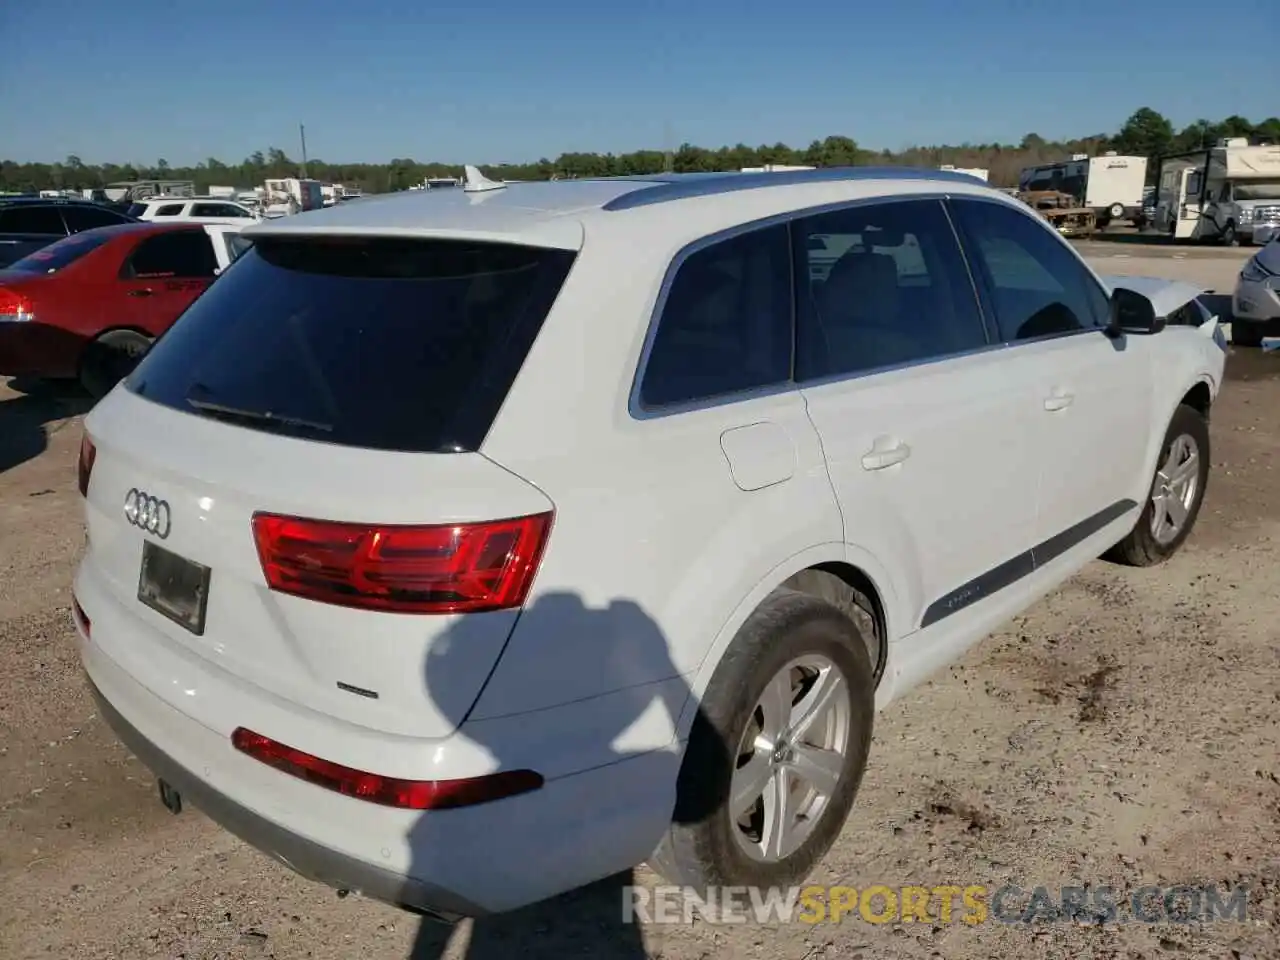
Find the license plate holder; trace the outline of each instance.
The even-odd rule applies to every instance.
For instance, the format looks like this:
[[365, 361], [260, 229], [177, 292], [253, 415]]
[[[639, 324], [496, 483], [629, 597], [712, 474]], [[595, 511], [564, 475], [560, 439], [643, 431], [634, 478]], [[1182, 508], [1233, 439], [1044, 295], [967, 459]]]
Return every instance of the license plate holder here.
[[198, 637], [204, 633], [211, 572], [210, 568], [189, 560], [146, 539], [143, 544], [137, 596], [140, 602]]

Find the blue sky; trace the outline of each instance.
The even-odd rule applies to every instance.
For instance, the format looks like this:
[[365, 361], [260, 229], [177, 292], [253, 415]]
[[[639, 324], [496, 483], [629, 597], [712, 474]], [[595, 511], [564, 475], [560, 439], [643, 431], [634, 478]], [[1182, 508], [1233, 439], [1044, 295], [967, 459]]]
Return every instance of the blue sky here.
[[566, 151], [624, 151], [686, 141], [705, 146], [779, 141], [799, 146], [831, 133], [847, 134], [869, 149], [970, 141], [1017, 141], [1030, 130], [1050, 138], [1115, 130], [1135, 108], [1149, 104], [1179, 124], [1238, 113], [1257, 120], [1280, 112], [1280, 26], [1272, 0], [1237, 1], [1225, 23], [1203, 0], [973, 0], [968, 1], [748, 0], [487, 0], [483, 2], [272, 0], [262, 3], [135, 0], [124, 5], [44, 0], [2, 4], [0, 34], [8, 39], [0, 70], [0, 158], [54, 161], [73, 153], [85, 160], [185, 165], [213, 155], [229, 163], [274, 145], [298, 156], [298, 123], [306, 124], [309, 156], [330, 161], [384, 161], [396, 156], [459, 163], [519, 162]]

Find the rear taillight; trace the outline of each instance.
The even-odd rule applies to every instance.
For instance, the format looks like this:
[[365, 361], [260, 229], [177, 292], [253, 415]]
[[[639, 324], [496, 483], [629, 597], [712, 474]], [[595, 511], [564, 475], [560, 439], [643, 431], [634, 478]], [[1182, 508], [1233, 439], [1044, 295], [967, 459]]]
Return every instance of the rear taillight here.
[[35, 305], [29, 297], [11, 288], [0, 287], [0, 322], [28, 322], [35, 319]]
[[522, 606], [534, 578], [551, 527], [552, 513], [491, 522], [424, 526], [385, 526], [331, 522], [259, 513], [253, 517], [254, 534], [265, 577], [272, 590], [332, 604], [401, 613], [442, 614], [498, 610]]
[[360, 771], [327, 761], [277, 742], [245, 728], [237, 728], [232, 735], [232, 745], [239, 751], [287, 774], [350, 797], [387, 806], [413, 810], [435, 810], [475, 805], [536, 790], [543, 785], [543, 776], [531, 770], [507, 771], [481, 777], [452, 780], [415, 781], [391, 778]]
[[96, 447], [86, 433], [82, 438], [78, 461], [78, 481], [79, 491], [82, 496], [87, 496], [92, 471], [96, 457]]

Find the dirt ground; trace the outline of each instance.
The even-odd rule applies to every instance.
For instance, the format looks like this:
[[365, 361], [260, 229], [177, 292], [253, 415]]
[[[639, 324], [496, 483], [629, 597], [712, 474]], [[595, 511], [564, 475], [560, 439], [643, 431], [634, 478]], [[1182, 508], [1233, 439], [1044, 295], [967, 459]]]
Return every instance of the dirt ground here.
[[[226, 834], [195, 811], [172, 817], [158, 803], [153, 780], [95, 716], [76, 658], [69, 616], [69, 582], [83, 537], [73, 473], [84, 403], [65, 393], [24, 394], [0, 382], [0, 958], [21, 958], [308, 958], [569, 957], [684, 960], [730, 957], [806, 960], [865, 957], [1032, 958], [1280, 957], [1280, 458], [1280, 355], [1232, 350], [1226, 386], [1212, 416], [1213, 472], [1199, 525], [1182, 553], [1165, 567], [1137, 572], [1097, 563], [953, 667], [879, 716], [869, 770], [852, 819], [813, 880], [848, 885], [1017, 884], [1022, 890], [1108, 883], [1123, 893], [1148, 884], [1249, 884], [1248, 919], [1199, 924], [869, 923], [855, 916], [841, 924], [623, 926], [618, 886], [609, 882], [505, 918], [447, 931], [403, 913], [305, 882]], [[1189, 277], [1228, 293], [1243, 253], [1185, 256], [1092, 246], [1084, 249], [1102, 271]]]

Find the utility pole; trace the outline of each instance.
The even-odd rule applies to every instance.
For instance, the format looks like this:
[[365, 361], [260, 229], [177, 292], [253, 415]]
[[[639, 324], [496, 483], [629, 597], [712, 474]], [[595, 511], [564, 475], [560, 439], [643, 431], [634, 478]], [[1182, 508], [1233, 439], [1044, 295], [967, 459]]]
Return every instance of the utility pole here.
[[302, 155], [301, 172], [301, 179], [307, 179], [307, 154], [305, 134], [305, 126], [301, 124], [299, 125]]

